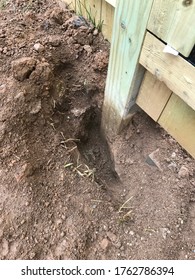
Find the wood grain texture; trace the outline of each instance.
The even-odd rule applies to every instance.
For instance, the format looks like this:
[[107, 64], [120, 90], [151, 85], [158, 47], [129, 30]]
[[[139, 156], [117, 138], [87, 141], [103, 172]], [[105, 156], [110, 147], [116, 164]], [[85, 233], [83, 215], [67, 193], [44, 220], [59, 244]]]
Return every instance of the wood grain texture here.
[[103, 0], [83, 0], [81, 1], [85, 1], [85, 10], [86, 8], [87, 12], [85, 11], [86, 15], [87, 13], [86, 18], [89, 19], [90, 19], [91, 16], [92, 18], [92, 19], [96, 24], [97, 26], [99, 22], [101, 22], [102, 3]]
[[178, 95], [173, 94], [170, 99], [159, 120], [159, 124], [177, 140], [181, 145], [184, 148], [195, 158], [195, 111], [191, 108], [181, 99], [177, 96]]
[[162, 82], [161, 82], [153, 75], [149, 72], [147, 71], [145, 74], [144, 79], [140, 88], [140, 89], [136, 102], [136, 104], [148, 114], [152, 119], [156, 121], [158, 120], [168, 101], [172, 93], [170, 89]]
[[88, 0], [75, 0], [75, 10], [78, 15], [82, 15], [83, 17], [87, 18], [86, 8], [85, 8], [87, 4]]
[[147, 32], [140, 57], [140, 62], [143, 66], [160, 80], [164, 82], [169, 89], [171, 90], [187, 103], [187, 104], [195, 110], [195, 68], [189, 63], [180, 56], [174, 56], [170, 54], [164, 53], [163, 52], [165, 45], [159, 40], [151, 34]]
[[103, 0], [102, 2], [101, 19], [103, 23], [102, 29], [102, 33], [104, 37], [105, 38], [110, 42], [111, 42], [113, 26], [114, 18], [115, 8], [109, 4], [105, 1]]
[[189, 56], [190, 53], [195, 43], [195, 1], [179, 0], [155, 0], [153, 5], [152, 10], [148, 24], [148, 28], [151, 32], [174, 48], [185, 56]]
[[142, 80], [136, 78], [139, 76], [138, 66], [138, 62], [141, 49], [152, 4], [153, 0], [131, 0], [129, 1], [119, 1], [116, 9], [113, 28], [114, 32], [113, 32], [110, 56], [109, 66], [104, 100], [102, 125], [107, 134], [116, 134], [122, 126], [123, 121], [129, 113], [130, 106], [129, 105], [137, 93]]

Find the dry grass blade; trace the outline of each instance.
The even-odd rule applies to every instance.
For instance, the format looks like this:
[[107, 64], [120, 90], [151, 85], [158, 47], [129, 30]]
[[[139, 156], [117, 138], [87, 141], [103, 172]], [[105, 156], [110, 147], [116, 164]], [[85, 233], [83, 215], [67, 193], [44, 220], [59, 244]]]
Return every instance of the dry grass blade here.
[[92, 23], [94, 27], [98, 29], [100, 31], [102, 30], [103, 22], [104, 21], [100, 20], [97, 22], [96, 20], [97, 10], [94, 16], [91, 14], [93, 14], [92, 11], [91, 6], [87, 6], [86, 2], [82, 3], [81, 0], [76, 0], [76, 4], [78, 11], [78, 15], [83, 17], [85, 13], [86, 15], [87, 20], [88, 20]]
[[67, 168], [73, 166], [73, 163], [66, 163], [64, 166], [64, 168]]
[[73, 142], [79, 142], [80, 140], [81, 139], [68, 138], [70, 139], [66, 139], [64, 142], [64, 143]]
[[126, 201], [125, 202], [119, 209], [118, 213], [121, 213], [123, 209], [128, 209], [131, 207], [126, 206], [129, 201], [134, 197], [132, 196]]

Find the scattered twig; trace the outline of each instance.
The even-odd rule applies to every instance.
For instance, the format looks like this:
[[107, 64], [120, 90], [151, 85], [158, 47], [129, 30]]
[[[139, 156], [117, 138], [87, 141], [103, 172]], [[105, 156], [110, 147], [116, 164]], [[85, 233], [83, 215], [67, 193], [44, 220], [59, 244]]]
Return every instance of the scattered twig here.
[[118, 213], [121, 213], [123, 209], [127, 209], [132, 208], [125, 205], [134, 197], [132, 195], [127, 201], [126, 200], [124, 204], [123, 202], [123, 204], [119, 209]]

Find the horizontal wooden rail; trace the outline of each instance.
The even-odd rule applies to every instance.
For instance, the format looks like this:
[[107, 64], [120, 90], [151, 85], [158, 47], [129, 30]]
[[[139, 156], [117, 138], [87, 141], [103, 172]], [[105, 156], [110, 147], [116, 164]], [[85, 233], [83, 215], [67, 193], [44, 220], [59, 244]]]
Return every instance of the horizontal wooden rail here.
[[176, 56], [163, 52], [165, 44], [147, 31], [144, 42], [139, 61], [143, 66], [160, 80], [164, 82], [171, 91], [172, 91], [188, 104], [192, 108], [195, 110], [195, 70], [194, 66], [189, 63], [184, 59], [180, 56]]
[[194, 45], [195, 41], [195, 1], [189, 0], [154, 0], [152, 9], [149, 20], [147, 29], [179, 52], [183, 54], [184, 56], [188, 57]]

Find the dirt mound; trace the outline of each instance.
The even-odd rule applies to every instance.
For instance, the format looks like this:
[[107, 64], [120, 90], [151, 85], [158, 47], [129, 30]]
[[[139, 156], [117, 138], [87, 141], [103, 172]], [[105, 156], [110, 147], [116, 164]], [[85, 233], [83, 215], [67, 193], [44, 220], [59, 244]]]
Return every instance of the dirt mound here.
[[[100, 133], [101, 113], [108, 61], [109, 45], [91, 24], [67, 9], [63, 10], [53, 1], [19, 1], [12, 1], [0, 10], [0, 161], [0, 259], [163, 259], [194, 258], [195, 241], [194, 236], [195, 229], [194, 210], [195, 193], [194, 160], [182, 150], [176, 142], [144, 114], [138, 113], [127, 130], [108, 145]], [[149, 165], [147, 161], [148, 155], [155, 150], [159, 167]]]

